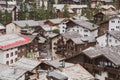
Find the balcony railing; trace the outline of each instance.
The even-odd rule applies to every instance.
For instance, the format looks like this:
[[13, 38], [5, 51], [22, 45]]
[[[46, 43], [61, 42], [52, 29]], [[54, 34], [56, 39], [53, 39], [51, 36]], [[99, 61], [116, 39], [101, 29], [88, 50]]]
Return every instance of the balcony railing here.
[[101, 71], [106, 71], [113, 74], [119, 74], [120, 76], [120, 69], [116, 69], [112, 68], [99, 66], [87, 63], [81, 63], [80, 61], [80, 64], [86, 68], [91, 69], [93, 69]]
[[108, 73], [119, 74], [120, 76], [120, 70], [118, 69], [111, 68], [107, 67], [105, 67], [105, 71], [110, 72]]

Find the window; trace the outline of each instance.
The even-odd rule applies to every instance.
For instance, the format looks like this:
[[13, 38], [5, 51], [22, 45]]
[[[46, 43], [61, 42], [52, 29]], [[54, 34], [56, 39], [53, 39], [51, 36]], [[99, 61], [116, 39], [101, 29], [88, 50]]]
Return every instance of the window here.
[[88, 32], [88, 30], [84, 30], [84, 32]]
[[6, 54], [6, 58], [10, 57], [9, 56], [9, 54]]
[[11, 60], [10, 62], [12, 65], [13, 61], [13, 60]]
[[120, 23], [120, 21], [117, 22]]
[[119, 26], [116, 26], [116, 28], [119, 28]]
[[109, 43], [110, 42], [113, 40], [109, 39]]
[[64, 33], [64, 30], [63, 31]]
[[17, 60], [17, 58], [15, 58], [15, 63]]
[[73, 30], [74, 32], [74, 29]]
[[17, 51], [15, 51], [15, 55], [17, 55]]
[[113, 23], [115, 23], [115, 21], [110, 21]]
[[79, 30], [76, 31], [79, 32]]
[[13, 51], [11, 54], [11, 58], [13, 55]]
[[115, 40], [115, 43], [117, 43], [117, 40]]
[[84, 35], [84, 37], [87, 37], [89, 35]]
[[114, 31], [113, 27], [111, 30]]
[[6, 61], [6, 64], [9, 65], [9, 61]]
[[111, 37], [111, 35], [108, 36]]

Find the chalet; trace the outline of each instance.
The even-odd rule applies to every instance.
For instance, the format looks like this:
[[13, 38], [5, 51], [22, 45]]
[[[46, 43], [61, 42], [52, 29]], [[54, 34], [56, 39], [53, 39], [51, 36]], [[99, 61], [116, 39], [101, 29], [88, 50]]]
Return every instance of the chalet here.
[[109, 5], [114, 1], [112, 0], [91, 0], [90, 2], [91, 8], [97, 8], [97, 6], [105, 5]]
[[120, 31], [119, 27], [120, 29], [119, 25], [120, 27], [120, 16], [119, 15], [115, 15], [106, 20], [99, 23], [100, 28], [99, 26], [98, 31], [98, 36], [100, 36], [104, 34], [108, 31]]
[[0, 63], [6, 64], [9, 65], [14, 63], [20, 58], [24, 56], [27, 57], [29, 57], [28, 53], [32, 55], [36, 52], [37, 54], [38, 50], [38, 41], [36, 37], [37, 36], [29, 36], [18, 34], [8, 34], [0, 36], [0, 54], [1, 52], [0, 59]]
[[54, 46], [55, 54], [56, 54], [62, 57], [70, 57], [78, 54], [83, 50], [91, 46], [94, 46], [96, 43], [96, 41], [94, 37], [83, 37], [79, 34], [75, 32], [65, 32], [67, 33], [62, 33], [60, 38], [59, 36], [59, 39], [56, 41], [58, 42], [53, 43], [56, 45]]
[[102, 22], [104, 19], [104, 15], [105, 17], [104, 13], [100, 12], [99, 12], [95, 14], [94, 15], [94, 22], [97, 23]]
[[120, 36], [118, 35], [120, 35], [120, 31], [108, 31], [107, 33], [97, 38], [97, 43], [98, 41], [99, 46], [103, 47], [108, 46], [115, 46], [120, 45], [120, 39], [119, 41]]
[[17, 68], [15, 72], [15, 69], [14, 69], [10, 66], [3, 64], [0, 63], [0, 79], [3, 80], [24, 80], [25, 79], [24, 75], [25, 76], [26, 71], [18, 68], [18, 70]]
[[55, 33], [50, 33], [48, 36], [50, 48], [52, 55], [52, 56], [56, 58], [57, 57], [59, 56], [56, 56], [54, 47], [56, 46], [55, 43], [57, 43], [58, 39], [60, 38], [59, 34]]
[[119, 27], [120, 29], [120, 15], [116, 15], [112, 17], [109, 19], [109, 31], [120, 31]]
[[69, 20], [71, 21], [60, 23], [62, 24], [58, 26], [60, 26], [60, 33], [69, 32], [76, 32], [83, 36], [83, 37], [92, 36], [96, 37], [98, 34], [97, 35], [98, 31], [98, 28], [99, 26], [93, 23], [87, 21], [81, 20]]
[[100, 7], [100, 11], [106, 15], [110, 16], [113, 15], [117, 14], [116, 9], [113, 5], [103, 5], [101, 6]]
[[[80, 17], [82, 13], [82, 10], [87, 8], [87, 5], [81, 5], [71, 4], [67, 4], [66, 7], [69, 13], [70, 17], [72, 17], [76, 16]], [[65, 5], [66, 4], [54, 4], [53, 6], [55, 9], [57, 13], [58, 17], [63, 17], [63, 13]]]
[[[48, 79], [53, 80], [74, 80], [72, 79], [81, 80], [94, 80], [94, 77], [80, 65], [78, 64], [74, 64], [66, 62], [64, 62], [57, 60], [54, 60], [50, 61], [43, 61], [45, 62], [41, 64], [45, 66], [43, 67], [45, 68], [41, 67], [44, 71], [49, 69], [50, 70], [47, 75], [44, 74], [45, 77], [46, 75]], [[44, 76], [40, 77], [43, 78], [43, 77]], [[72, 75], [75, 74], [77, 75]], [[45, 80], [47, 80], [46, 78]]]
[[[59, 31], [60, 28], [59, 25], [60, 24], [66, 20], [68, 19], [62, 18], [59, 18], [55, 19], [49, 19], [47, 20], [35, 21], [38, 22], [39, 26], [40, 26], [39, 33], [44, 36], [48, 35], [54, 31], [54, 30], [58, 30]], [[58, 32], [58, 33], [59, 33], [60, 32]]]
[[[4, 9], [7, 7], [7, 8], [11, 8], [14, 7], [16, 5], [16, 1], [15, 0], [7, 0], [7, 2], [5, 0], [2, 0], [0, 1], [0, 8], [4, 8]], [[7, 3], [7, 4], [6, 3]]]
[[100, 0], [101, 1], [95, 0], [91, 0], [90, 3], [91, 8], [97, 8], [97, 6], [103, 5], [107, 4], [105, 2]]
[[106, 21], [103, 21], [99, 23], [98, 32], [98, 36], [102, 36], [103, 35], [109, 30], [109, 20], [104, 20]]
[[34, 60], [26, 58], [22, 58], [15, 63], [10, 66], [3, 64], [0, 63], [0, 79], [3, 80], [22, 80], [35, 79], [35, 80], [39, 79], [39, 76], [36, 71], [37, 71], [41, 63], [41, 62]]
[[60, 57], [65, 57], [66, 53], [67, 55], [66, 50], [66, 44], [67, 40], [68, 40], [72, 38], [76, 38], [74, 37], [78, 38], [76, 37], [81, 37], [81, 35], [75, 32], [65, 32], [67, 33], [62, 33], [59, 37], [55, 43], [54, 41], [54, 47], [53, 48], [55, 53], [54, 54], [58, 55]]
[[76, 38], [72, 38], [68, 40], [67, 39], [66, 45], [67, 49], [66, 50], [66, 57], [68, 57], [73, 56], [78, 54], [85, 49], [91, 46], [95, 46], [96, 45], [96, 41], [94, 37], [89, 37], [81, 38], [83, 37], [78, 37]]
[[40, 28], [39, 27], [38, 23], [33, 20], [23, 20], [19, 21], [14, 21], [11, 23], [6, 25], [6, 32], [7, 34], [12, 33], [18, 33], [29, 34], [33, 34], [35, 32], [36, 28]]
[[73, 57], [66, 59], [67, 62], [75, 63], [79, 63], [80, 64], [92, 74], [95, 76], [95, 79], [102, 80], [119, 80], [120, 78], [120, 61], [119, 57], [120, 59], [120, 53], [119, 55], [120, 50], [120, 46], [115, 46], [117, 47], [111, 47], [99, 48], [95, 48], [91, 47], [85, 50], [81, 53]]

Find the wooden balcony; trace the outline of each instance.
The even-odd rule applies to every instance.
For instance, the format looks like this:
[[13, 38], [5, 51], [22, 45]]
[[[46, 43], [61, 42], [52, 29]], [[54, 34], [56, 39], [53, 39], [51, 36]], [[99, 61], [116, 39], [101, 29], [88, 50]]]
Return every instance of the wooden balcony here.
[[120, 76], [120, 70], [112, 68], [106, 67], [105, 66], [105, 71], [106, 71], [113, 74], [119, 74]]
[[104, 80], [115, 80], [112, 78], [107, 78]]
[[86, 63], [84, 63], [84, 67], [86, 68], [93, 69], [94, 68], [92, 64]]
[[95, 65], [93, 66], [95, 70], [104, 71], [104, 67], [99, 66]]
[[84, 67], [88, 69], [93, 69], [101, 71], [105, 71], [113, 74], [117, 74], [120, 75], [120, 70], [118, 69], [117, 69], [106, 67], [99, 66], [87, 63], [84, 63], [80, 62], [80, 64]]

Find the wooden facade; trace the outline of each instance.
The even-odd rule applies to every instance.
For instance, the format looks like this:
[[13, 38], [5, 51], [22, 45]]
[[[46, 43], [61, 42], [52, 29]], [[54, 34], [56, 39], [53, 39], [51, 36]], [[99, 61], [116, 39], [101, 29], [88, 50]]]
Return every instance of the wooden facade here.
[[59, 55], [65, 56], [66, 50], [66, 45], [64, 40], [62, 39], [64, 38], [59, 38], [61, 39], [58, 39], [57, 43], [55, 43], [53, 44], [57, 46], [53, 48], [57, 51], [55, 53]]
[[101, 12], [97, 13], [94, 15], [94, 21], [95, 23], [99, 23], [99, 22], [103, 21], [104, 17], [104, 14]]
[[100, 36], [104, 34], [108, 31], [109, 27], [109, 21], [107, 21], [109, 20], [105, 21], [99, 24], [100, 27], [98, 27], [98, 36]]
[[69, 58], [67, 57], [71, 57], [78, 54], [84, 50], [85, 49], [91, 46], [95, 46], [96, 45], [96, 41], [94, 42], [87, 42], [79, 44], [75, 44], [72, 40], [69, 40], [65, 41], [63, 37], [57, 41], [58, 42], [53, 44], [57, 46], [53, 48], [56, 50], [56, 54], [61, 55], [64, 57]]
[[28, 53], [33, 53], [31, 54], [38, 52], [39, 52], [40, 49], [38, 43], [38, 38], [36, 37], [29, 43], [18, 47], [18, 51], [17, 54], [18, 52], [18, 57], [23, 57], [24, 55], [26, 58]]
[[81, 53], [73, 57], [67, 59], [64, 61], [71, 62], [77, 64], [79, 64], [83, 66], [85, 68], [92, 74], [95, 76], [95, 74], [97, 74], [101, 75], [102, 70], [103, 72], [107, 72], [108, 73], [108, 77], [104, 80], [120, 80], [120, 66], [118, 66], [116, 65], [105, 57], [104, 56], [100, 56], [93, 59], [92, 59], [84, 54], [85, 53]]
[[66, 56], [69, 57], [76, 55], [80, 53], [84, 50], [88, 48], [89, 47], [97, 45], [96, 44], [96, 42], [87, 42], [79, 44], [75, 44], [72, 40], [68, 40], [66, 43], [66, 54], [67, 52]]

